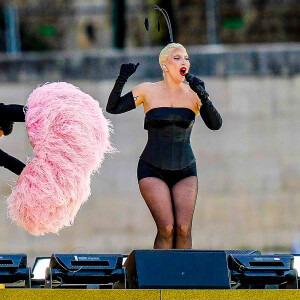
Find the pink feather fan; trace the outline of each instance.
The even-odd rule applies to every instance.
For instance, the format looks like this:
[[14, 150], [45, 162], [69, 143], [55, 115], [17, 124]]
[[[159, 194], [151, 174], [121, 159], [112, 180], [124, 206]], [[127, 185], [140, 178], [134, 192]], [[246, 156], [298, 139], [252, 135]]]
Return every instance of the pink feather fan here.
[[34, 148], [35, 157], [28, 159], [27, 165], [21, 174], [16, 186], [7, 200], [8, 206], [8, 214], [13, 221], [33, 235], [43, 235], [47, 233], [56, 233], [65, 226], [71, 226], [80, 207], [88, 198], [90, 194], [90, 187], [91, 175], [99, 169], [106, 153], [110, 153], [114, 151], [110, 143], [111, 123], [104, 117], [98, 102], [90, 96], [71, 84], [63, 82], [46, 84], [34, 90], [27, 100], [27, 108], [25, 120], [27, 131], [30, 141]]

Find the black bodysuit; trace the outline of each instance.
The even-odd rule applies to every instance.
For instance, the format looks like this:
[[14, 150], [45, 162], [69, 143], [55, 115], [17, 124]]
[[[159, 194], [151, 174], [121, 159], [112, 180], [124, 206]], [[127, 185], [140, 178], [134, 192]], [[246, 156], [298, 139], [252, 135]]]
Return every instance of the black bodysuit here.
[[190, 137], [195, 118], [195, 114], [190, 108], [168, 107], [158, 107], [150, 110], [146, 113], [144, 127], [148, 132], [148, 141], [142, 154], [141, 154], [137, 172], [138, 180], [148, 177], [155, 177], [163, 180], [171, 187], [180, 180], [187, 177], [197, 175], [195, 159], [190, 143]]
[[[170, 188], [179, 181], [187, 177], [193, 176], [197, 176], [196, 165], [195, 158], [191, 149], [190, 140], [191, 131], [195, 120], [195, 114], [191, 109], [182, 107], [157, 107], [148, 111], [145, 116], [145, 124], [144, 128], [148, 131], [148, 142], [140, 158], [137, 171], [138, 180], [148, 177], [156, 177], [166, 182]], [[112, 114], [119, 114], [127, 112], [136, 108], [135, 101], [132, 91], [121, 97], [122, 90], [127, 80], [135, 71], [138, 65], [130, 64], [121, 65], [120, 74], [117, 79], [108, 100], [106, 111]], [[205, 90], [203, 82], [195, 77], [189, 75], [189, 83], [192, 89], [194, 88], [201, 101], [200, 114], [207, 127], [212, 130], [217, 130], [221, 128], [222, 124], [222, 118], [209, 99], [208, 94]], [[198, 86], [194, 87], [195, 83]]]
[[146, 113], [144, 126], [145, 130], [148, 130], [148, 141], [144, 150], [140, 158], [158, 168], [170, 170], [177, 170], [182, 169], [192, 164], [195, 160], [190, 143], [190, 137], [195, 118], [195, 113], [188, 108], [168, 107], [158, 107], [150, 110]]

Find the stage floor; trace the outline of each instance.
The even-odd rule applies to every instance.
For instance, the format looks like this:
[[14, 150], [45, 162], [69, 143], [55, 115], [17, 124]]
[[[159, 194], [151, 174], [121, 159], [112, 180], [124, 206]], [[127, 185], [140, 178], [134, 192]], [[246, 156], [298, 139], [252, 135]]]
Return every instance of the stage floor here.
[[14, 299], [39, 299], [43, 300], [52, 299], [62, 300], [87, 299], [100, 299], [104, 300], [109, 299], [124, 299], [159, 300], [176, 300], [183, 299], [190, 300], [199, 299], [212, 300], [216, 299], [221, 300], [228, 299], [232, 300], [249, 299], [257, 299], [261, 300], [268, 299], [277, 300], [288, 299], [292, 300], [296, 299], [300, 299], [300, 290], [65, 290], [61, 289], [53, 290], [27, 289], [2, 289], [0, 292], [0, 299], [5, 299], [9, 300]]

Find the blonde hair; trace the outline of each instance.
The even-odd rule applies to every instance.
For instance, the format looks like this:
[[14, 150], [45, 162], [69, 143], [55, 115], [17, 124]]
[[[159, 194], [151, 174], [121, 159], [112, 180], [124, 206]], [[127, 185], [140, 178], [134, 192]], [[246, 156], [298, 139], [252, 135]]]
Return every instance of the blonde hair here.
[[159, 57], [159, 63], [161, 66], [165, 63], [167, 62], [168, 57], [173, 50], [179, 48], [185, 49], [184, 46], [179, 43], [171, 43], [169, 44], [161, 50]]

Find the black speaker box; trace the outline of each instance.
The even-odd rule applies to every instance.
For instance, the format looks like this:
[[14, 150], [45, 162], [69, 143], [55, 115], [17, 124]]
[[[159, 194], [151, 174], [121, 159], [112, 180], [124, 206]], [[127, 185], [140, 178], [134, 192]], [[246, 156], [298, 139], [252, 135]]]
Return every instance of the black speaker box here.
[[127, 268], [129, 288], [152, 289], [230, 289], [230, 274], [227, 263], [227, 255], [225, 251], [181, 250], [134, 250], [128, 257], [124, 265]]

